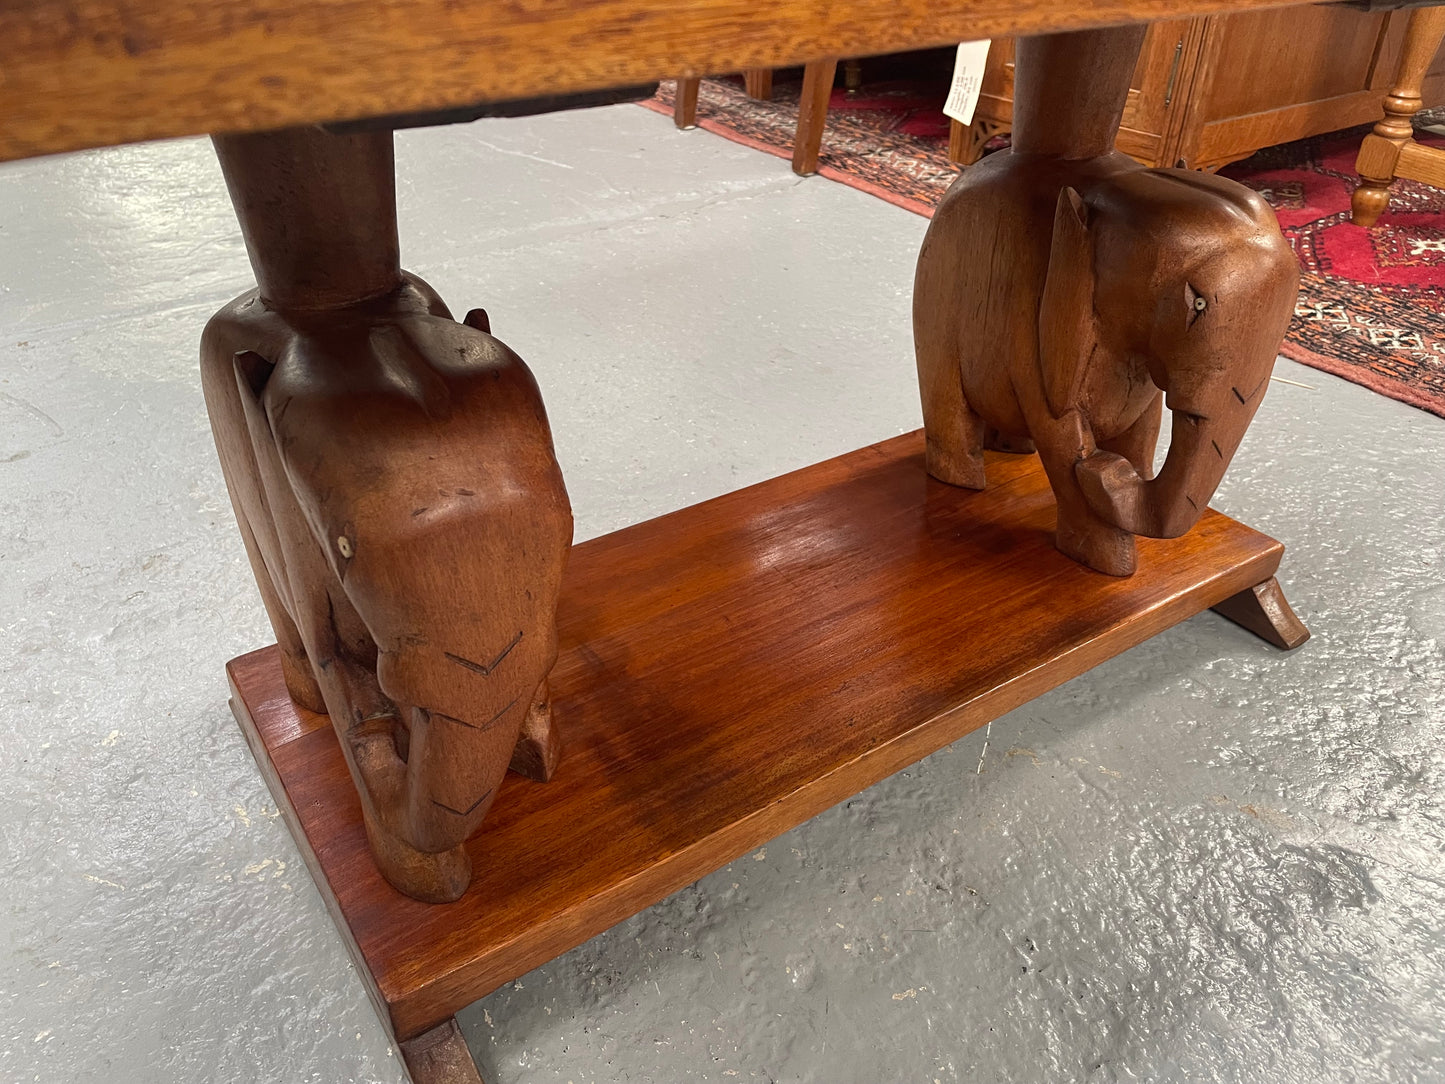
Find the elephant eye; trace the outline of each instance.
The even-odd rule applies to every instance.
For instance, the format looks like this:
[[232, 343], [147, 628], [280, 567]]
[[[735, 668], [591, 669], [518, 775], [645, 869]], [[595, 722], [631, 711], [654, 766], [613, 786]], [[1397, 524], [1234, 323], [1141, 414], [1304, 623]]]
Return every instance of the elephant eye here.
[[1195, 290], [1190, 284], [1186, 283], [1185, 290], [1186, 316], [1186, 328], [1191, 327], [1197, 319], [1207, 308], [1206, 299]]

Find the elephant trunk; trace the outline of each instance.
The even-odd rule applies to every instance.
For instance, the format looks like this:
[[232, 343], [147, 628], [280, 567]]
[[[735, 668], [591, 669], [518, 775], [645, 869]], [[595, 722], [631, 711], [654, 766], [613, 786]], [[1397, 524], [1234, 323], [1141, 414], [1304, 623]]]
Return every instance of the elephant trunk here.
[[1220, 483], [1246, 431], [1261, 397], [1258, 393], [1248, 402], [1234, 403], [1234, 410], [1226, 410], [1223, 417], [1207, 417], [1175, 407], [1173, 411], [1170, 446], [1163, 466], [1155, 478], [1146, 481], [1125, 458], [1100, 450], [1076, 464], [1076, 476], [1092, 509], [1105, 520], [1133, 534], [1157, 538], [1176, 538], [1187, 532], [1200, 518]]

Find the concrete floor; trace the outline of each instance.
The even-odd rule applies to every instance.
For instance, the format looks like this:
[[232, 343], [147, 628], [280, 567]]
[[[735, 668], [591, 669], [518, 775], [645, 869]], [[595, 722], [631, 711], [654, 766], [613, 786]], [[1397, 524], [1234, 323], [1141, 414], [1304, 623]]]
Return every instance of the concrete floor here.
[[[489, 1083], [586, 1082], [1322, 1081], [1445, 1080], [1445, 658], [1445, 421], [1285, 362], [1274, 386], [1215, 504], [1288, 543], [1282, 580], [1316, 638], [1287, 657], [1210, 613], [1193, 619], [810, 822], [463, 1012], [462, 1025]], [[402, 1081], [391, 1051], [226, 706], [223, 661], [269, 639], [212, 452], [195, 369], [197, 336], [207, 315], [251, 278], [209, 146], [183, 141], [0, 166], [0, 858], [0, 1079], [8, 1081]], [[485, 304], [497, 332], [531, 363], [545, 392], [582, 539], [917, 426], [908, 293], [924, 220], [826, 180], [797, 181], [783, 163], [630, 106], [602, 111], [407, 133], [399, 136], [404, 258], [458, 309]]]

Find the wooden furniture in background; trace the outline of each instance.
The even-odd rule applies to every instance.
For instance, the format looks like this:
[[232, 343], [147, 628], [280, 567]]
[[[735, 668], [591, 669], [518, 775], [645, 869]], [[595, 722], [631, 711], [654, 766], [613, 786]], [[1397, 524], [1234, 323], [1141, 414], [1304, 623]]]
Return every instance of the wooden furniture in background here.
[[766, 100], [772, 97], [773, 72], [772, 68], [752, 68], [744, 70], [744, 78], [745, 92], [751, 97], [758, 100]]
[[805, 67], [792, 160], [792, 170], [801, 177], [817, 173], [822, 138], [838, 63], [836, 58], [808, 62]]
[[[1298, 264], [1264, 198], [1237, 182], [1189, 171], [1146, 169], [1113, 150], [1145, 28], [1126, 27], [1021, 40], [1012, 146], [962, 172], [935, 210], [919, 257], [914, 296], [914, 333], [931, 475], [953, 485], [984, 488], [984, 448], [1036, 448], [1058, 499], [1057, 545], [1064, 553], [1099, 571], [1126, 577], [1136, 569], [1135, 535], [1177, 537], [1190, 529], [1212, 498], [1267, 389], [1276, 354], [1294, 310], [1299, 278]], [[1152, 471], [1165, 394], [1173, 418], [1171, 447], [1157, 479]]]
[[677, 79], [674, 97], [674, 121], [677, 128], [689, 131], [697, 126], [697, 106], [701, 80], [699, 77], [685, 77]]
[[[1366, 12], [1342, 5], [1321, 5], [1160, 21], [1151, 26], [1132, 80], [1116, 146], [1146, 164], [1213, 170], [1264, 147], [1375, 120], [1398, 56], [1409, 12]], [[997, 39], [991, 48], [981, 97], [971, 127], [956, 125], [957, 162], [977, 161], [988, 138], [1011, 129], [1014, 70], [1014, 41]], [[1428, 72], [1423, 84], [1423, 99], [1431, 105], [1445, 100], [1445, 63], [1443, 59]]]
[[1445, 35], [1445, 7], [1429, 7], [1412, 12], [1391, 91], [1384, 101], [1384, 117], [1362, 143], [1356, 165], [1362, 181], [1352, 196], [1352, 221], [1359, 226], [1372, 227], [1388, 206], [1390, 188], [1396, 178], [1402, 177], [1445, 188], [1445, 149], [1423, 146], [1414, 141], [1412, 119], [1424, 106], [1424, 87], [1431, 62], [1437, 55]]
[[[817, 172], [821, 142], [837, 65], [836, 58], [806, 63], [795, 132], [792, 166], [795, 173], [806, 177]], [[677, 80], [674, 102], [674, 123], [680, 129], [696, 128], [696, 113], [700, 79], [696, 77], [682, 77]], [[770, 98], [772, 93], [772, 71], [755, 69], [744, 73], [746, 92], [753, 98]]]
[[275, 647], [241, 657], [229, 666], [237, 714], [284, 814], [391, 1030], [403, 1042], [441, 1027], [460, 1008], [823, 810], [1094, 665], [1211, 606], [1234, 605], [1261, 619], [1252, 589], [1275, 574], [1281, 545], [1213, 511], [1184, 539], [1144, 541], [1141, 573], [1124, 582], [1097, 575], [1064, 558], [1052, 545], [1053, 500], [1037, 459], [989, 453], [999, 485], [975, 494], [937, 483], [925, 472], [923, 435], [917, 431], [582, 544], [572, 551], [558, 611], [560, 654], [551, 681], [556, 723], [568, 752], [551, 784], [507, 777], [492, 818], [467, 845], [476, 871], [473, 889], [449, 907], [428, 906], [392, 891], [368, 861], [362, 814], [332, 727], [287, 698]]

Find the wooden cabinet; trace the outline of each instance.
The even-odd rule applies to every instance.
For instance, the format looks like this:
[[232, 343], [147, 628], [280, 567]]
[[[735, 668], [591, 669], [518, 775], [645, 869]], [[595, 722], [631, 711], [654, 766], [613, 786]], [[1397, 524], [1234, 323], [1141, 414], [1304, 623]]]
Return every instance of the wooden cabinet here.
[[[1265, 146], [1377, 120], [1395, 67], [1409, 12], [1367, 12], [1332, 4], [1159, 22], [1151, 27], [1134, 74], [1117, 147], [1148, 165], [1176, 165], [1213, 170]], [[1013, 40], [994, 41], [973, 126], [963, 133], [960, 161], [976, 161], [987, 139], [1012, 127]], [[1445, 57], [1437, 57], [1424, 85], [1425, 104], [1445, 102]]]

